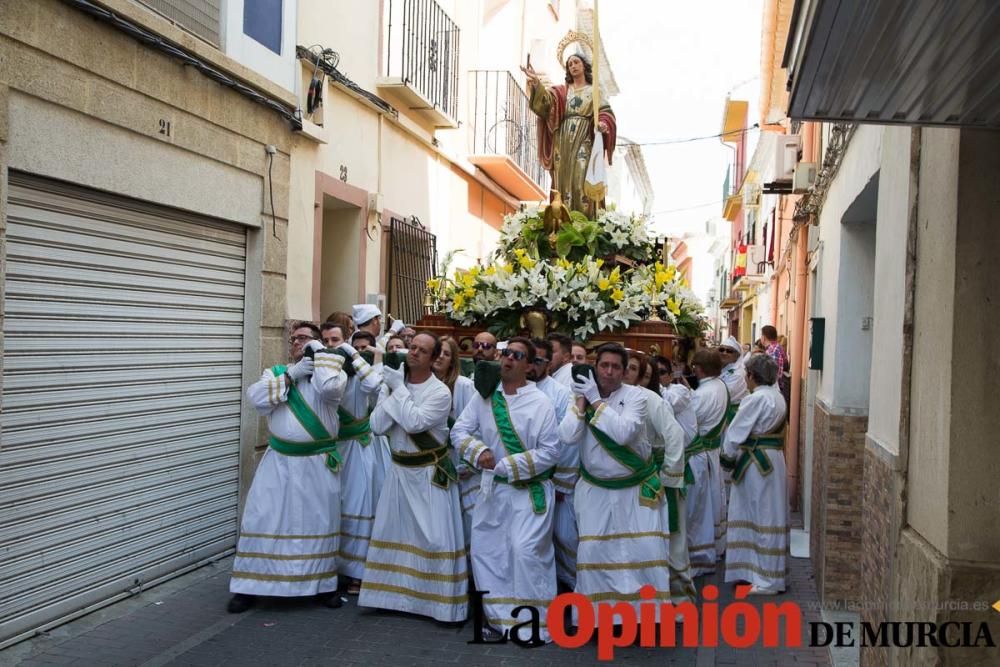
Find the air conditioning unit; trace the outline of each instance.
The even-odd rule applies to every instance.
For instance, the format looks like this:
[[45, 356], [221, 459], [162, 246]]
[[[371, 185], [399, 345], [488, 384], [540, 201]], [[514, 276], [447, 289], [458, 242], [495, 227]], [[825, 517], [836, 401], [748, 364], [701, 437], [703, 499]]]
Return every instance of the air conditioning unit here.
[[778, 135], [776, 138], [774, 172], [774, 181], [781, 182], [791, 182], [793, 178], [795, 167], [798, 162], [798, 158], [801, 141], [800, 135]]
[[800, 162], [794, 167], [792, 182], [792, 189], [793, 193], [804, 193], [816, 184], [817, 176], [817, 163], [813, 162]]

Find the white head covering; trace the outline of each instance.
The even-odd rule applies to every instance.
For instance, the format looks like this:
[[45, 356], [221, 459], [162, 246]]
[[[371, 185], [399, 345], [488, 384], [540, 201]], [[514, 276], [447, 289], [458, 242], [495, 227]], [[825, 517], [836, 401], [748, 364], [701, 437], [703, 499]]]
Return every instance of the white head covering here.
[[742, 356], [743, 351], [741, 346], [738, 340], [735, 336], [729, 336], [722, 344], [721, 346], [730, 348]]
[[382, 315], [378, 307], [372, 304], [357, 304], [352, 307], [352, 316], [356, 326], [361, 326], [369, 322], [374, 318]]

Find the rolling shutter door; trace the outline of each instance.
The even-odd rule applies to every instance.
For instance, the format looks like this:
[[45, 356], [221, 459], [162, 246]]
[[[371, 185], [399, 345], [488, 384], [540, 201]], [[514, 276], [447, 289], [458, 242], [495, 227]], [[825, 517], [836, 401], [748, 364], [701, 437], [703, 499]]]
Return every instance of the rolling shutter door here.
[[0, 642], [227, 551], [235, 542], [238, 495], [246, 234], [242, 227], [11, 173], [6, 241], [0, 476]]

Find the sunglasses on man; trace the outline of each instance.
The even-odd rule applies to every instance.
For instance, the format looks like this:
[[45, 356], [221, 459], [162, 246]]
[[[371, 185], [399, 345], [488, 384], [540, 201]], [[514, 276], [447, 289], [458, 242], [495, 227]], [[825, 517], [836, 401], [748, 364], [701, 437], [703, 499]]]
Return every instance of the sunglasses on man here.
[[511, 358], [517, 361], [521, 361], [527, 359], [527, 353], [519, 350], [514, 350], [510, 348], [505, 348], [500, 354], [505, 358]]

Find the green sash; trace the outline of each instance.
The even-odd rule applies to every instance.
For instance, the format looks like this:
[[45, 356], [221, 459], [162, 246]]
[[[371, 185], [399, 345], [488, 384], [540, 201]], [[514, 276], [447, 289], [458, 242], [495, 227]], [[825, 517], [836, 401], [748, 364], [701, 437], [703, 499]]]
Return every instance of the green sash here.
[[391, 455], [393, 462], [406, 467], [419, 467], [431, 465], [436, 468], [431, 480], [434, 485], [446, 490], [450, 483], [458, 481], [458, 474], [450, 455], [450, 446], [439, 443], [427, 431], [413, 434], [409, 434], [412, 441], [421, 451], [417, 453], [412, 453], [393, 451]]
[[[339, 471], [343, 461], [337, 446], [338, 439], [332, 436], [292, 382], [289, 382], [287, 404], [292, 413], [307, 432], [315, 439], [311, 442], [295, 442], [282, 439], [272, 434], [268, 441], [269, 446], [279, 453], [290, 456], [308, 456], [325, 453], [327, 467], [335, 473]], [[276, 378], [286, 373], [286, 365], [276, 365], [271, 369]]]
[[665, 490], [665, 496], [667, 501], [668, 513], [669, 530], [672, 535], [679, 530], [679, 496], [683, 496], [684, 488], [679, 488], [667, 487]]
[[[527, 451], [512, 424], [506, 400], [503, 395], [502, 389], [498, 388], [492, 395], [492, 410], [500, 438], [508, 454], [517, 455]], [[496, 475], [495, 480], [503, 483], [507, 483], [517, 488], [525, 488], [529, 491], [533, 510], [537, 514], [544, 514], [546, 510], [545, 490], [541, 482], [554, 476], [555, 469], [553, 467], [528, 479], [511, 482], [504, 476]]]
[[733, 483], [740, 483], [752, 462], [756, 464], [762, 476], [772, 473], [773, 467], [764, 449], [774, 449], [783, 450], [785, 435], [784, 426], [780, 431], [750, 438], [740, 446], [740, 455], [735, 459], [724, 455], [720, 457], [720, 462], [723, 468], [730, 471]]
[[664, 488], [658, 474], [660, 469], [655, 460], [655, 453], [647, 460], [643, 460], [638, 454], [614, 441], [610, 436], [590, 423], [596, 413], [589, 405], [585, 414], [589, 428], [601, 446], [616, 460], [634, 473], [625, 477], [609, 479], [598, 478], [588, 472], [581, 462], [580, 473], [583, 478], [594, 485], [611, 489], [621, 489], [640, 486], [640, 504], [655, 508], [664, 492]]
[[341, 406], [338, 406], [338, 417], [340, 422], [337, 440], [341, 442], [356, 440], [363, 446], [367, 446], [371, 443], [370, 412], [364, 417], [354, 417], [351, 413]]

